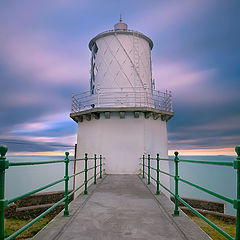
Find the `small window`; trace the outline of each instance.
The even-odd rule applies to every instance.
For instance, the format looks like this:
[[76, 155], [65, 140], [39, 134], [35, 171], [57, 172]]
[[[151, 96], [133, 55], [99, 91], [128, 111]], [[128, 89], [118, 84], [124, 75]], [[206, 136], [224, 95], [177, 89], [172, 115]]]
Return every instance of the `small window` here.
[[96, 93], [95, 90], [95, 78], [97, 73], [97, 69], [95, 64], [95, 60], [98, 49], [97, 45], [95, 42], [93, 46], [92, 45], [92, 50], [91, 65], [91, 78], [90, 82], [91, 94], [95, 94]]

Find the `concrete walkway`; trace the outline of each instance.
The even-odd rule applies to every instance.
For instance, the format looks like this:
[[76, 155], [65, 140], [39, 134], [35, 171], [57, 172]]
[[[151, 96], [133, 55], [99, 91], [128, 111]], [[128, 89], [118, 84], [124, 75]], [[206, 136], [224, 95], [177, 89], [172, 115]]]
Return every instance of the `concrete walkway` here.
[[138, 175], [107, 175], [103, 180], [99, 181], [97, 185], [89, 187], [89, 196], [83, 195], [79, 197], [70, 204], [71, 217], [64, 217], [60, 214], [43, 230], [35, 236], [35, 240], [43, 239], [52, 240], [50, 239], [66, 240], [81, 239], [85, 240], [96, 239], [116, 240], [121, 239], [145, 239], [149, 240], [153, 239], [170, 240], [195, 239], [211, 239], [199, 229], [194, 223], [181, 212], [180, 217], [172, 217], [173, 209], [173, 204], [161, 193], [158, 197], [151, 191], [155, 191], [154, 186], [147, 186]]

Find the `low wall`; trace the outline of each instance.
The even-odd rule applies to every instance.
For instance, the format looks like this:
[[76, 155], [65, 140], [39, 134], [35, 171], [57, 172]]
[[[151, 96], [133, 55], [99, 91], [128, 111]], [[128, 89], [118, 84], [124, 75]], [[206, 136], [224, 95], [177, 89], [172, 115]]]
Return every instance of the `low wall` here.
[[[8, 209], [5, 210], [5, 218], [13, 218], [17, 219], [26, 220], [34, 218], [38, 216], [49, 208], [64, 197], [65, 194], [64, 191], [57, 191], [53, 192], [47, 192], [34, 194], [29, 196], [10, 204], [8, 208]], [[57, 215], [64, 207], [64, 202], [61, 204], [48, 214], [48, 216], [52, 216], [53, 217]], [[72, 195], [69, 200], [70, 203], [73, 199], [73, 195]], [[68, 192], [70, 193], [72, 190]]]
[[[234, 216], [225, 214], [225, 203], [223, 202], [217, 202], [213, 201], [196, 199], [190, 198], [181, 198], [196, 210], [203, 215], [207, 217], [209, 215], [213, 216], [221, 220], [226, 222], [235, 224], [236, 222], [236, 217]], [[193, 215], [195, 215], [192, 211], [179, 201], [179, 206], [182, 211], [189, 215], [195, 216]], [[171, 199], [174, 203], [174, 197], [171, 197]]]
[[[223, 202], [218, 202], [206, 200], [195, 199], [191, 198], [181, 198], [187, 203], [194, 208], [205, 210], [217, 212], [222, 213], [226, 212], [225, 211], [225, 203]], [[184, 207], [186, 206], [179, 201], [179, 205], [180, 207]], [[171, 199], [174, 203], [174, 197], [171, 196]]]

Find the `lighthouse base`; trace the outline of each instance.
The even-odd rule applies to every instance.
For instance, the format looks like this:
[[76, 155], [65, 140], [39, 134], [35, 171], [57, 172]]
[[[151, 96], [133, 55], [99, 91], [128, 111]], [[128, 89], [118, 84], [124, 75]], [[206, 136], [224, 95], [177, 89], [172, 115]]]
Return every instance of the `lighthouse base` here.
[[[132, 112], [128, 112], [124, 113], [124, 117], [118, 112], [111, 112], [111, 114], [100, 113], [99, 118], [84, 119], [78, 123], [77, 154], [77, 158], [84, 158], [84, 153], [88, 153], [88, 156], [91, 157], [95, 154], [103, 156], [104, 167], [106, 174], [137, 174], [141, 172], [142, 155], [151, 154], [155, 159], [158, 152], [161, 158], [168, 158], [168, 147], [166, 121], [161, 120], [161, 118], [154, 118], [151, 115], [147, 116], [143, 112], [139, 112], [137, 116]], [[169, 172], [169, 165], [168, 161], [161, 161], [160, 165], [161, 171]], [[167, 187], [169, 187], [169, 180], [167, 176], [163, 175], [161, 178], [161, 182]], [[77, 171], [81, 171], [84, 167], [84, 162], [80, 160], [77, 164]], [[155, 167], [156, 161], [152, 160], [150, 166]], [[88, 161], [89, 167], [93, 166], [93, 161]], [[151, 170], [151, 176], [156, 176], [154, 170]], [[93, 173], [89, 172], [88, 172], [90, 178]], [[147, 164], [147, 158], [144, 163]]]

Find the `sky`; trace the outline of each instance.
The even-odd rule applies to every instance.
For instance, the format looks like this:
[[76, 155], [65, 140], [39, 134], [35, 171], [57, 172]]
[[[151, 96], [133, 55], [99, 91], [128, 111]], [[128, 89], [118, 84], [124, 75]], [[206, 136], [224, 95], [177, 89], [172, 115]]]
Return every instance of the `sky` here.
[[240, 30], [240, 0], [200, 0], [196, 1], [182, 0], [162, 0], [154, 1], [134, 0], [130, 1], [90, 0], [43, 0], [39, 1], [23, 0], [15, 1], [1, 1], [0, 14], [0, 79], [1, 83], [0, 106], [0, 143], [8, 146], [10, 154], [39, 154], [54, 155], [73, 150], [77, 135], [77, 125], [69, 116], [71, 108], [71, 98], [72, 92], [79, 93], [89, 89], [90, 52], [88, 48], [89, 41], [96, 35], [104, 31], [113, 29], [113, 25], [118, 22], [120, 13], [130, 29], [141, 32], [151, 38], [154, 43], [152, 51], [153, 77], [156, 82], [156, 89], [162, 91], [171, 90], [173, 94], [173, 106], [175, 116], [167, 123], [170, 154], [177, 149], [181, 154], [199, 155], [220, 154], [235, 155], [234, 147], [240, 144]]

